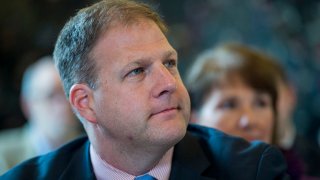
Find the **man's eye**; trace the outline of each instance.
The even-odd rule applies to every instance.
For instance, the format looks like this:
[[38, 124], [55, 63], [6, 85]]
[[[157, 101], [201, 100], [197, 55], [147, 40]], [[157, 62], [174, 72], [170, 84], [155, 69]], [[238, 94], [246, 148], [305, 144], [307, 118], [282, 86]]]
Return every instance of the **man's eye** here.
[[144, 69], [142, 68], [137, 68], [131, 71], [126, 75], [129, 77], [134, 76], [144, 73]]
[[167, 68], [171, 68], [176, 66], [176, 64], [177, 64], [175, 60], [169, 60], [164, 63], [164, 64]]

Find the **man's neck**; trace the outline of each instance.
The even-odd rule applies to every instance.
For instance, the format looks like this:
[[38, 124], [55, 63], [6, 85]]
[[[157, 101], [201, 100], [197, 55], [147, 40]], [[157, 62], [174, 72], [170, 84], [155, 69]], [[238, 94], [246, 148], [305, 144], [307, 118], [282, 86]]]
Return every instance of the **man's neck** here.
[[[133, 179], [138, 175], [133, 175], [119, 169], [113, 166], [107, 162], [105, 161], [99, 156], [91, 145], [90, 148], [90, 155], [93, 168], [95, 174], [98, 180], [99, 179], [103, 180], [116, 179]], [[153, 168], [149, 171], [145, 173], [147, 173], [158, 179], [169, 179], [170, 174], [171, 170], [171, 165], [173, 153], [173, 148], [170, 148], [161, 159], [158, 164], [156, 164], [154, 168]], [[105, 174], [108, 174], [108, 177], [105, 176]]]
[[145, 173], [149, 171], [158, 164], [163, 156], [170, 148], [159, 150], [160, 149], [154, 150], [150, 150], [151, 148], [145, 149], [147, 148], [131, 148], [125, 147], [125, 148], [113, 145], [101, 146], [97, 146], [97, 144], [92, 144], [96, 152], [101, 158], [104, 161], [116, 168], [123, 171], [133, 175], [140, 175]]

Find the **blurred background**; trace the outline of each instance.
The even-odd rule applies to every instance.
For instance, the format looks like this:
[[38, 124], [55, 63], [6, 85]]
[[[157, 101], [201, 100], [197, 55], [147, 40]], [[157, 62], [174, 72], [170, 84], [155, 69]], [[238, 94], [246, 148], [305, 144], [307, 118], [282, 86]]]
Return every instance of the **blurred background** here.
[[[278, 58], [280, 63], [284, 66], [295, 86], [298, 94], [298, 106], [294, 120], [298, 128], [298, 133], [306, 136], [311, 140], [316, 140], [318, 130], [320, 126], [320, 0], [203, 0], [144, 0], [154, 4], [159, 10], [170, 27], [169, 40], [179, 53], [179, 67], [183, 78], [185, 77], [188, 67], [199, 53], [208, 48], [220, 43], [230, 41], [236, 41], [256, 46], [268, 52]], [[12, 0], [1, 2], [0, 11], [0, 46], [1, 55], [0, 76], [0, 130], [22, 126], [26, 122], [19, 105], [19, 97], [22, 74], [26, 67], [44, 55], [51, 54], [58, 34], [64, 24], [77, 10], [94, 2], [94, 0]]]

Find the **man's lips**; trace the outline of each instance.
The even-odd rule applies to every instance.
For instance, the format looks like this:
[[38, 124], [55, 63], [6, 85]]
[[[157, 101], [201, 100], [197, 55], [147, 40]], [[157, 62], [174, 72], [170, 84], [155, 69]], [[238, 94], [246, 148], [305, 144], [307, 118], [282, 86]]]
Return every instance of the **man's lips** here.
[[154, 113], [151, 114], [151, 116], [162, 114], [168, 113], [179, 110], [181, 108], [177, 107], [167, 107], [169, 108], [164, 108], [154, 112]]

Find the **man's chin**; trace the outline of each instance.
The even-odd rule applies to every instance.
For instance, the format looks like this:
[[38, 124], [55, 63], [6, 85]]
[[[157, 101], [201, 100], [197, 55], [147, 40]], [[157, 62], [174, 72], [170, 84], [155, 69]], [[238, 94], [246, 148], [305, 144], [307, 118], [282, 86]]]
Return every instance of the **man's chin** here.
[[173, 146], [179, 142], [185, 135], [187, 130], [187, 124], [183, 123], [179, 124], [181, 125], [174, 127], [176, 128], [169, 128], [165, 130], [167, 132], [168, 142]]

